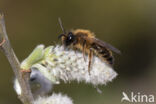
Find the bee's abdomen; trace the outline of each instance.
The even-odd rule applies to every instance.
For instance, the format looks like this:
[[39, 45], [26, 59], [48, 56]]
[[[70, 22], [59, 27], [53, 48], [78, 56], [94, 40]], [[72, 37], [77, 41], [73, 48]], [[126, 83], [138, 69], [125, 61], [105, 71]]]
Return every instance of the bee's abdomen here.
[[108, 64], [113, 65], [114, 61], [114, 59], [112, 55], [112, 52], [106, 48], [101, 46], [97, 44], [92, 44], [92, 47], [99, 58], [100, 57], [104, 62], [105, 60]]

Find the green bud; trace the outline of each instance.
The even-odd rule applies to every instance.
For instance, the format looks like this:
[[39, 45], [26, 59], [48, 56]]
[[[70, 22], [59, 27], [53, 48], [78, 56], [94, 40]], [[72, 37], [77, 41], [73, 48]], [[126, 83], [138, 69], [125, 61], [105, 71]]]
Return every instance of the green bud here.
[[28, 57], [28, 58], [25, 59], [21, 64], [21, 69], [27, 70], [31, 68], [30, 67], [34, 64], [37, 63], [43, 59], [44, 59], [44, 45], [38, 45]]

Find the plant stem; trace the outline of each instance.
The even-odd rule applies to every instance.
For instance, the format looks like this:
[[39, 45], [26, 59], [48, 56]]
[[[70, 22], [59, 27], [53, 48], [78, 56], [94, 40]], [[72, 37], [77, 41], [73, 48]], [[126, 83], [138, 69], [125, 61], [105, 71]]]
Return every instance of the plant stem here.
[[33, 96], [30, 89], [29, 82], [29, 73], [22, 73], [20, 67], [20, 63], [17, 58], [10, 44], [10, 42], [7, 35], [5, 27], [4, 15], [2, 14], [0, 14], [0, 43], [4, 40], [6, 41], [0, 46], [0, 50], [4, 53], [8, 60], [11, 66], [14, 73], [20, 84], [22, 90], [22, 94], [19, 97], [20, 100], [25, 104], [33, 104], [34, 98], [33, 100]]

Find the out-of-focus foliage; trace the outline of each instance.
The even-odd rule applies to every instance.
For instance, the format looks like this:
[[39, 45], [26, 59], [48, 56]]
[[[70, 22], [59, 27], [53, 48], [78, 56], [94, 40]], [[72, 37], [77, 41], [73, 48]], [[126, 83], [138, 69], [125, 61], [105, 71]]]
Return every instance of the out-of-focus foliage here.
[[[156, 54], [155, 56], [156, 50], [155, 46], [156, 42], [156, 0], [88, 0], [24, 0], [0, 0], [0, 10], [4, 12], [5, 16], [7, 31], [13, 47], [20, 61], [29, 55], [29, 54], [35, 46], [41, 43], [48, 45], [54, 44], [54, 41], [58, 42], [57, 36], [62, 33], [61, 29], [58, 23], [58, 16], [62, 19], [65, 29], [68, 30], [76, 28], [80, 28], [89, 29], [95, 32], [96, 36], [102, 40], [110, 43], [121, 50], [122, 55], [115, 55], [115, 69], [119, 75], [114, 81], [106, 86], [100, 86], [103, 92], [102, 94], [97, 93], [95, 88], [89, 85], [82, 84], [78, 84], [74, 82], [70, 84], [62, 84], [54, 87], [54, 91], [66, 93], [73, 98], [75, 104], [101, 104], [105, 103], [110, 104], [121, 104], [122, 91], [129, 92], [140, 92], [150, 94], [156, 94], [156, 85], [155, 81], [156, 77]], [[0, 51], [0, 67], [1, 71], [0, 76], [0, 104], [20, 104], [20, 103], [13, 89], [12, 80], [13, 82], [13, 74], [11, 68], [3, 54]]]

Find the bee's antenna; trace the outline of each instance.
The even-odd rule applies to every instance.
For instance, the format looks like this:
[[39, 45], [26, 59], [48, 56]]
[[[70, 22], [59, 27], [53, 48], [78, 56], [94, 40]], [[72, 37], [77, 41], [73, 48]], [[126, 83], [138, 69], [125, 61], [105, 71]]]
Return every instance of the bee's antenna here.
[[66, 34], [65, 30], [62, 23], [61, 18], [59, 16], [58, 20], [61, 28], [64, 34]]

